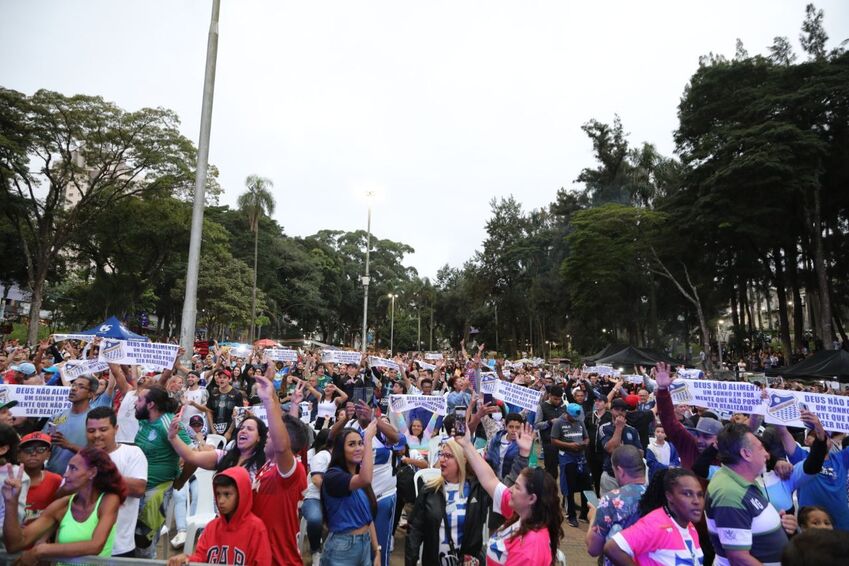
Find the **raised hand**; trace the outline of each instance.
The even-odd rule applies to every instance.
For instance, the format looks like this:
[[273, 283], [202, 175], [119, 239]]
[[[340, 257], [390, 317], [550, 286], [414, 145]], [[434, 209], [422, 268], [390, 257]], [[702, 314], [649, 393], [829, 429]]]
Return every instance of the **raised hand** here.
[[183, 413], [183, 409], [181, 408], [172, 420], [169, 426], [168, 433], [168, 439], [171, 440], [175, 439], [178, 435], [180, 425]]
[[672, 380], [672, 379], [669, 373], [669, 366], [662, 362], [660, 362], [656, 365], [655, 370], [657, 387], [660, 389], [664, 389], [668, 388]]
[[803, 409], [800, 410], [801, 416], [801, 420], [814, 431], [818, 439], [825, 440], [826, 434], [824, 429], [817, 415], [809, 410]]
[[534, 430], [532, 425], [525, 423], [517, 433], [516, 437], [516, 441], [520, 454], [525, 455], [529, 455], [531, 450], [534, 438]]
[[291, 402], [294, 404], [299, 404], [303, 400], [304, 396], [304, 382], [300, 381], [293, 392], [291, 396]]
[[7, 476], [2, 487], [3, 500], [7, 503], [6, 507], [10, 509], [10, 503], [14, 509], [17, 507], [17, 501], [22, 488], [22, 479], [24, 471], [24, 466], [20, 465], [15, 475], [12, 464], [6, 463], [6, 470]]
[[255, 383], [257, 395], [259, 396], [261, 401], [265, 402], [276, 397], [276, 393], [272, 382], [264, 375], [257, 373], [255, 376]]

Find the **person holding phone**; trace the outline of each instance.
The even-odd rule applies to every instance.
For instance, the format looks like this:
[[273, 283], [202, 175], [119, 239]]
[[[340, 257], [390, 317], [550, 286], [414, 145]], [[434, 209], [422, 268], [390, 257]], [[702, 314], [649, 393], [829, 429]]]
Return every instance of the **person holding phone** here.
[[[502, 515], [506, 520], [505, 524], [492, 535], [486, 545], [486, 566], [551, 566], [564, 533], [562, 529], [563, 517], [555, 480], [542, 468], [522, 468], [511, 487], [501, 482], [487, 462], [476, 452], [467, 429], [465, 436], [458, 436], [454, 439], [460, 444], [472, 470], [485, 490], [492, 497], [494, 511]], [[515, 435], [520, 458], [529, 458], [535, 432], [530, 425], [524, 424]]]

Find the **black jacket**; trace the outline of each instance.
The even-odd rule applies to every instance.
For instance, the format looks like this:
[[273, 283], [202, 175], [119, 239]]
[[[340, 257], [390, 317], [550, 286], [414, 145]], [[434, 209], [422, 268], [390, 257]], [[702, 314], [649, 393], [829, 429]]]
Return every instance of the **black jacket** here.
[[[416, 566], [419, 560], [419, 551], [423, 544], [421, 564], [426, 565], [440, 564], [439, 555], [439, 531], [444, 519], [445, 497], [442, 491], [435, 491], [429, 488], [421, 487], [408, 521], [408, 530], [405, 549], [405, 566]], [[470, 484], [470, 492], [467, 500], [461, 545], [455, 540], [455, 546], [460, 554], [474, 557], [485, 565], [483, 532], [488, 510], [492, 505], [491, 498], [476, 479], [467, 477]], [[513, 463], [510, 474], [502, 482], [511, 486], [522, 470], [528, 463], [528, 458], [517, 455]]]

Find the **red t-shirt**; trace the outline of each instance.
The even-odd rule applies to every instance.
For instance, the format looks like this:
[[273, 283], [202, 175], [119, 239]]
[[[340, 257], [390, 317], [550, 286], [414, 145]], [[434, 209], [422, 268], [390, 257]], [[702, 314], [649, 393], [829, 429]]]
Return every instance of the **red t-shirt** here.
[[40, 484], [36, 486], [31, 486], [28, 491], [24, 524], [28, 524], [37, 518], [43, 510], [47, 508], [55, 499], [55, 495], [59, 488], [62, 482], [62, 477], [58, 474], [44, 470], [43, 472], [43, 478]]
[[297, 543], [297, 537], [300, 527], [298, 512], [298, 505], [307, 486], [307, 479], [305, 467], [296, 458], [292, 469], [286, 474], [280, 472], [276, 464], [268, 463], [256, 475], [252, 512], [264, 522], [270, 537], [273, 565], [278, 566], [303, 566]]

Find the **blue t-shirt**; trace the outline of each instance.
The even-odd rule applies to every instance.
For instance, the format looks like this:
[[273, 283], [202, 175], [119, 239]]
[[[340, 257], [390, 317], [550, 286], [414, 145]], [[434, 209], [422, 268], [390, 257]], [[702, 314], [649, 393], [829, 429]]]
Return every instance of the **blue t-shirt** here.
[[[70, 408], [52, 417], [42, 430], [49, 434], [51, 422], [56, 425], [56, 430], [64, 436], [66, 440], [79, 447], [85, 447], [87, 443], [86, 430], [86, 420], [88, 411], [73, 413]], [[73, 456], [75, 452], [53, 445], [50, 458], [45, 466], [47, 470], [63, 476], [69, 461]]]
[[328, 528], [331, 533], [343, 533], [358, 529], [372, 522], [371, 504], [364, 488], [351, 492], [349, 488], [352, 475], [339, 467], [331, 467], [325, 472], [322, 490], [327, 514]]
[[813, 505], [818, 505], [826, 509], [831, 517], [835, 529], [849, 531], [849, 505], [847, 505], [847, 469], [849, 465], [849, 447], [840, 451], [831, 451], [826, 458], [821, 471], [810, 480], [799, 488], [798, 499], [800, 506]]

